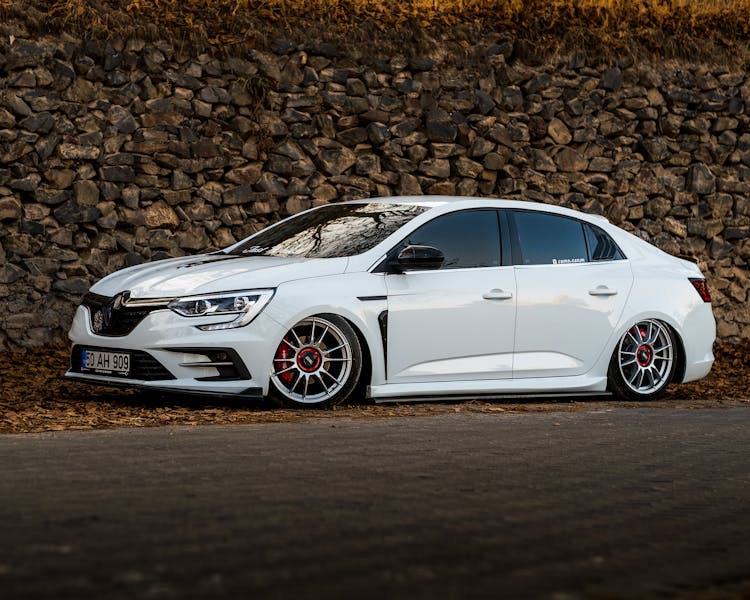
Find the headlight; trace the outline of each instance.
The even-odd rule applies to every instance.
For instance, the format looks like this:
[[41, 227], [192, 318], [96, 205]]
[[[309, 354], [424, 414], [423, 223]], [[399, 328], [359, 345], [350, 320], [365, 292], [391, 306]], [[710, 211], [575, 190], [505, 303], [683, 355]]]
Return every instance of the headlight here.
[[216, 324], [198, 325], [199, 329], [207, 331], [230, 329], [244, 326], [250, 323], [261, 311], [270, 300], [274, 293], [273, 289], [240, 291], [209, 295], [191, 296], [173, 299], [168, 305], [170, 309], [181, 316], [190, 317], [200, 317], [229, 315], [237, 315], [233, 320]]

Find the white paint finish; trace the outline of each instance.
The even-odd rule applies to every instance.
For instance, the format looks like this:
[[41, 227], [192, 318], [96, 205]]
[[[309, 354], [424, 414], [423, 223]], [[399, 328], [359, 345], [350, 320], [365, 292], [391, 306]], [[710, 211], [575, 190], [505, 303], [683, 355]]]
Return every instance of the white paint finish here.
[[[607, 344], [623, 312], [632, 286], [632, 272], [628, 260], [597, 263], [521, 266], [515, 267], [517, 284], [517, 309], [514, 378], [579, 375], [590, 371], [603, 351], [608, 350]], [[590, 290], [606, 290], [605, 295], [591, 295]]]
[[[403, 274], [387, 275], [385, 279], [388, 292], [388, 381], [396, 383], [422, 381], [448, 381], [458, 379], [503, 379], [512, 377], [512, 361], [515, 321], [515, 279], [512, 266], [485, 268], [410, 272]], [[511, 296], [503, 299], [484, 299], [487, 294], [498, 295], [491, 290], [502, 290]]]
[[489, 374], [498, 379], [509, 377], [513, 366], [513, 352], [501, 354], [491, 354], [433, 361], [416, 364], [401, 371], [398, 378], [402, 379], [442, 381], [449, 377], [457, 376], [463, 378], [472, 378], [476, 376], [485, 376]]
[[321, 259], [307, 259], [254, 256], [247, 257], [219, 254], [209, 254], [155, 262], [128, 268], [108, 276], [93, 286], [91, 291], [99, 294], [112, 296], [124, 290], [131, 291], [131, 298], [173, 297], [258, 288], [274, 287], [286, 281], [343, 273], [347, 264], [347, 258]]
[[[98, 282], [91, 291], [111, 296], [128, 289], [134, 298], [176, 296], [259, 288], [276, 288], [274, 299], [250, 325], [234, 330], [204, 332], [194, 325], [224, 321], [222, 317], [185, 318], [164, 309], [151, 314], [126, 337], [96, 336], [89, 330], [85, 308], [78, 308], [70, 333], [73, 342], [117, 349], [141, 349], [156, 355], [179, 379], [168, 382], [133, 382], [155, 387], [234, 394], [257, 385], [267, 394], [273, 355], [283, 334], [296, 322], [313, 314], [336, 313], [349, 320], [362, 335], [372, 362], [371, 390], [374, 398], [451, 394], [604, 391], [610, 357], [620, 336], [636, 321], [655, 318], [671, 325], [684, 344], [686, 356], [685, 382], [702, 377], [710, 370], [715, 327], [711, 305], [703, 302], [686, 278], [702, 276], [694, 264], [674, 258], [598, 217], [554, 206], [514, 201], [435, 197], [382, 199], [378, 202], [418, 203], [430, 209], [366, 253], [348, 258], [320, 259], [288, 259], [269, 257], [227, 257], [217, 254], [161, 261], [124, 269]], [[525, 208], [570, 216], [596, 224], [612, 236], [630, 260], [596, 264], [508, 267], [386, 275], [368, 273], [395, 244], [424, 223], [449, 211], [479, 208]], [[184, 355], [164, 351], [164, 347], [233, 347], [244, 360], [253, 380], [238, 382], [196, 382], [195, 367], [180, 366]], [[388, 361], [393, 377], [386, 380], [385, 359], [377, 315], [390, 309]], [[591, 295], [602, 287], [618, 292], [613, 295]], [[634, 275], [632, 290], [627, 289], [630, 266]], [[509, 377], [515, 361], [515, 378]], [[122, 383], [121, 379], [95, 377]]]
[[[528, 352], [519, 351], [514, 353], [514, 377], [521, 378], [524, 374], [533, 373], [540, 373], [540, 376], [547, 376], [549, 372], [562, 371], [579, 371], [583, 365], [582, 361], [572, 356], [567, 355], [561, 352], [546, 352], [542, 351]], [[552, 370], [549, 365], [555, 365]]]

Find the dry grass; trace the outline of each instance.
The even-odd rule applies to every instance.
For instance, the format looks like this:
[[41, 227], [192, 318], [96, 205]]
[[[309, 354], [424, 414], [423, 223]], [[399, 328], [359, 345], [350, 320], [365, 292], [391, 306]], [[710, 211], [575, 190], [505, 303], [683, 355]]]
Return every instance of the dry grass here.
[[544, 399], [493, 401], [468, 401], [456, 403], [421, 403], [394, 405], [363, 404], [339, 407], [334, 410], [312, 411], [276, 409], [258, 401], [204, 400], [175, 395], [161, 396], [123, 390], [93, 387], [64, 380], [60, 377], [68, 367], [69, 347], [64, 344], [54, 344], [39, 348], [0, 353], [0, 433], [18, 433], [73, 429], [93, 429], [154, 426], [293, 422], [314, 419], [382, 419], [409, 416], [429, 416], [448, 413], [562, 412], [635, 408], [669, 408], [694, 409], [750, 406], [750, 339], [737, 344], [717, 344], [714, 349], [716, 361], [708, 377], [693, 383], [671, 386], [662, 400], [655, 402], [619, 402], [609, 398], [588, 398], [575, 401]]
[[511, 32], [524, 39], [536, 42], [540, 50], [579, 46], [620, 51], [638, 45], [658, 54], [692, 56], [697, 52], [709, 54], [719, 47], [734, 53], [738, 46], [744, 47], [750, 35], [750, 0], [0, 0], [0, 22], [15, 19], [34, 32], [64, 31], [93, 37], [137, 36], [149, 39], [168, 38], [223, 48], [261, 46], [270, 34], [303, 39], [312, 34], [360, 39], [426, 29], [461, 33], [462, 29]]

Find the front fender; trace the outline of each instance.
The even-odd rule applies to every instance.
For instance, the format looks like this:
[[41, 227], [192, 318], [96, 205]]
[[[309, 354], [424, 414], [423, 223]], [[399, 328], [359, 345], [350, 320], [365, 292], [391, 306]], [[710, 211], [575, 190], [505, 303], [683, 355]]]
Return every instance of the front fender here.
[[[337, 315], [348, 320], [355, 329], [359, 331], [367, 345], [372, 364], [371, 385], [377, 385], [385, 382], [384, 342], [377, 317], [387, 309], [387, 293], [383, 274], [359, 273], [347, 273], [310, 280], [301, 280], [284, 283], [278, 287], [274, 298], [265, 309], [266, 315], [280, 324], [285, 332], [301, 320], [316, 315], [328, 313]], [[282, 335], [277, 342], [280, 344]]]

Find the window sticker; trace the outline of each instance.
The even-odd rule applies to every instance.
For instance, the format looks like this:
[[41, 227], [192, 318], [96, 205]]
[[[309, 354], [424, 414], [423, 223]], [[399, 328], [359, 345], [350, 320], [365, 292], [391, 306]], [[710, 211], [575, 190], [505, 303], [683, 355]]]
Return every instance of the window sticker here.
[[587, 262], [585, 258], [562, 258], [564, 259], [552, 258], [552, 264], [566, 264], [583, 263]]

